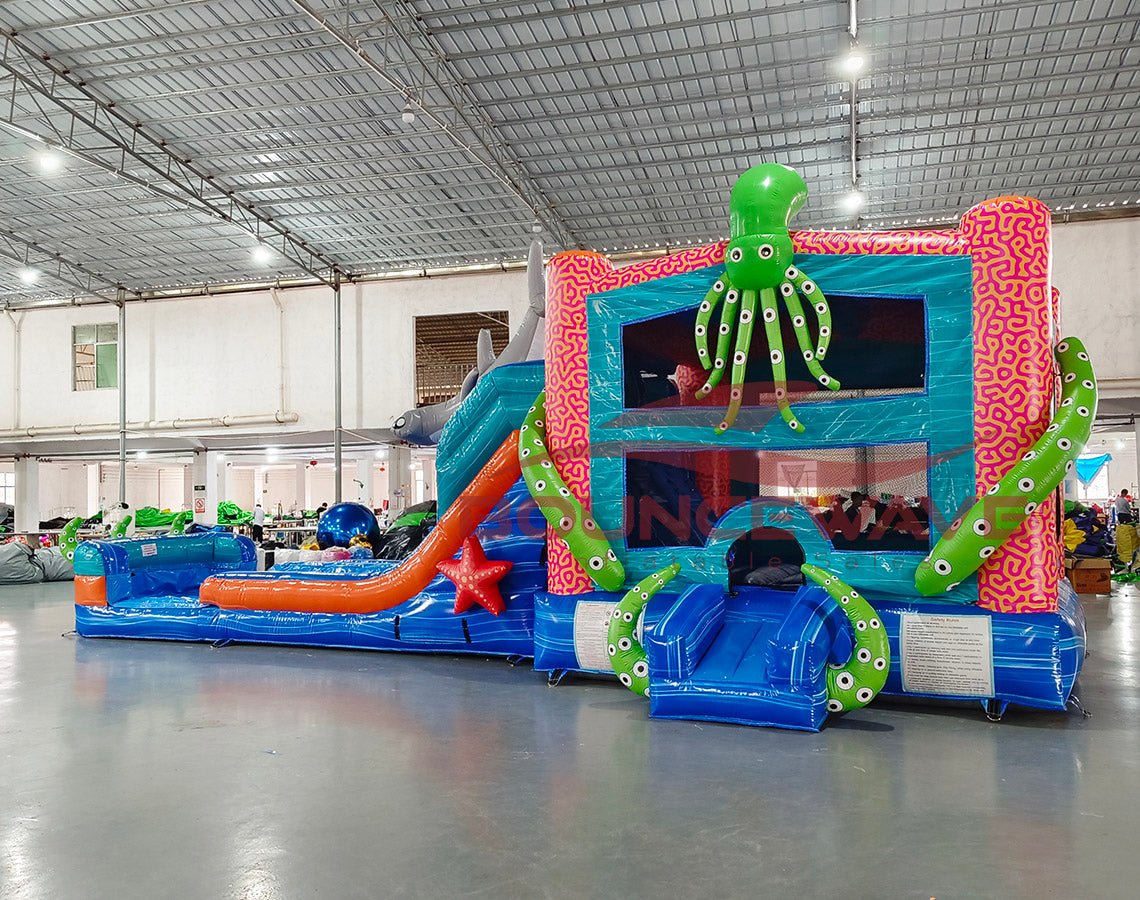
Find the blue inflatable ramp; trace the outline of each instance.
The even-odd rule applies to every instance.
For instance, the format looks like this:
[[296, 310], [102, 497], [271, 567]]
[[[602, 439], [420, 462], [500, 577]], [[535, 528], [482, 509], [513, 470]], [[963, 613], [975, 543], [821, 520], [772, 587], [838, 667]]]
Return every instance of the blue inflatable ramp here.
[[445, 425], [437, 448], [437, 493], [439, 516], [443, 515], [455, 499], [471, 482], [506, 437], [521, 425], [530, 407], [545, 384], [544, 363], [540, 360], [501, 366], [484, 375]]
[[853, 644], [847, 617], [822, 589], [810, 585], [793, 592], [741, 586], [737, 594], [726, 594], [720, 586], [696, 585], [686, 589], [644, 638], [650, 669], [650, 713], [652, 717], [719, 721], [817, 731], [828, 716], [826, 670], [828, 662], [843, 662], [849, 657]]

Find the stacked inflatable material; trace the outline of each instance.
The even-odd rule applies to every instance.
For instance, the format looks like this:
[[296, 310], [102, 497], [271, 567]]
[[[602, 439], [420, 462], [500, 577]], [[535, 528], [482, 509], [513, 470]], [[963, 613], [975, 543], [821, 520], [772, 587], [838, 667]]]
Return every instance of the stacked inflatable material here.
[[0, 584], [22, 584], [71, 580], [73, 576], [72, 564], [58, 548], [44, 548], [36, 549], [19, 541], [12, 541], [0, 545]]

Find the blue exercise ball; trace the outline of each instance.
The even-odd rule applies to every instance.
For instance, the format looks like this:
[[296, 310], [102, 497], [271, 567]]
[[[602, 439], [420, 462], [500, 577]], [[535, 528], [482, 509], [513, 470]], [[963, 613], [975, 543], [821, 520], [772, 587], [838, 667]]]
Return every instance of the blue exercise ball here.
[[319, 548], [342, 547], [347, 548], [354, 537], [361, 536], [368, 540], [374, 550], [378, 546], [381, 535], [378, 521], [371, 509], [359, 503], [353, 502], [344, 502], [332, 506], [325, 511], [318, 522], [316, 536]]

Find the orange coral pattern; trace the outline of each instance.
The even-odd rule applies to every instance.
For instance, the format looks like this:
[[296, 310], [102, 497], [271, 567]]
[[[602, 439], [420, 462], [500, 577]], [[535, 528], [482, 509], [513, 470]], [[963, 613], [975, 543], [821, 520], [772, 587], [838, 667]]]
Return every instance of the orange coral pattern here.
[[[1055, 388], [1052, 349], [1059, 326], [1054, 320], [1054, 301], [1050, 283], [1050, 213], [1046, 206], [1029, 198], [1005, 197], [983, 202], [963, 216], [961, 230], [973, 257], [974, 315], [975, 468], [979, 495], [999, 480], [1043, 433], [1052, 416]], [[1041, 612], [1055, 610], [1061, 557], [1054, 523], [1057, 499], [1055, 494], [1040, 505], [978, 572], [979, 606], [1000, 612]]]

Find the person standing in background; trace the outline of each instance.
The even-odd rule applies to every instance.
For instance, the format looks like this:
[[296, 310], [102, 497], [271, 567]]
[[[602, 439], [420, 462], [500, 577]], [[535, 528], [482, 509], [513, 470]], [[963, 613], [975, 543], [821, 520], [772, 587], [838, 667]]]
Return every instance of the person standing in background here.
[[1131, 500], [1127, 489], [1122, 489], [1114, 501], [1114, 506], [1117, 522], [1125, 524], [1135, 524], [1135, 518], [1133, 514]]
[[253, 511], [253, 516], [251, 528], [252, 537], [255, 543], [261, 543], [263, 539], [265, 516], [265, 512], [259, 501]]

